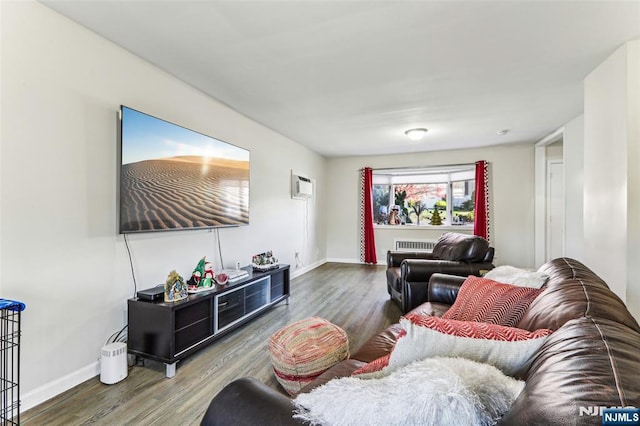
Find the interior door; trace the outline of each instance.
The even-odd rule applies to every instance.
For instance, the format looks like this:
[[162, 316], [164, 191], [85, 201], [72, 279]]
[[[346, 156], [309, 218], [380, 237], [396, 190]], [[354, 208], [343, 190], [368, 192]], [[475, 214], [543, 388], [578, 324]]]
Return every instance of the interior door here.
[[547, 209], [546, 222], [547, 236], [546, 261], [564, 256], [564, 166], [562, 161], [556, 160], [548, 161], [547, 174]]

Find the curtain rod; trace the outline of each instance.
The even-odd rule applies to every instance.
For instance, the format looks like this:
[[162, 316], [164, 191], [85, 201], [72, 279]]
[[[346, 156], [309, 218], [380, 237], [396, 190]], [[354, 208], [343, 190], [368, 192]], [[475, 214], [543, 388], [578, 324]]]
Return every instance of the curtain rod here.
[[467, 163], [451, 164], [440, 165], [422, 166], [410, 166], [398, 167], [376, 168], [372, 168], [373, 171], [396, 170], [422, 169], [433, 168], [455, 167], [468, 166], [475, 166], [475, 162], [471, 163]]

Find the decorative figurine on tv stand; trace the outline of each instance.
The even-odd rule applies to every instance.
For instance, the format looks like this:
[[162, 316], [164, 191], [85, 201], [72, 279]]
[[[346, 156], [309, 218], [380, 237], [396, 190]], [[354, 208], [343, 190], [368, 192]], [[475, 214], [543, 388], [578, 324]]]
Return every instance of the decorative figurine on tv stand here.
[[279, 268], [278, 259], [273, 256], [272, 251], [268, 251], [263, 253], [252, 256], [252, 264], [253, 270], [258, 271], [263, 271]]
[[210, 289], [213, 287], [213, 281], [215, 276], [212, 263], [206, 261], [206, 256], [203, 256], [193, 271], [191, 277], [187, 282], [189, 292], [193, 293]]
[[169, 274], [165, 283], [164, 292], [164, 302], [175, 302], [184, 299], [188, 296], [187, 287], [184, 282], [183, 278], [173, 269]]
[[205, 262], [204, 268], [204, 272], [202, 280], [200, 280], [204, 282], [202, 286], [205, 287], [212, 287], [213, 285], [214, 276], [215, 276], [213, 269], [213, 264], [210, 262]]

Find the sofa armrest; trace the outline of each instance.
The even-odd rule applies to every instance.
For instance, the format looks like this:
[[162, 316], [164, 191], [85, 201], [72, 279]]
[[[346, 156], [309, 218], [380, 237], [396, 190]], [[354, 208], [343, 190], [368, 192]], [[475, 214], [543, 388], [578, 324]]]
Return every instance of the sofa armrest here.
[[443, 303], [451, 305], [454, 303], [460, 288], [466, 279], [466, 277], [452, 275], [439, 273], [434, 273], [430, 278], [428, 288], [428, 302], [434, 302]]
[[435, 262], [422, 260], [410, 259], [402, 261], [400, 270], [402, 291], [401, 292], [401, 310], [403, 314], [409, 311], [427, 300], [428, 281], [431, 274], [431, 264]]
[[482, 262], [488, 263], [492, 263], [493, 261], [494, 256], [495, 252], [495, 248], [493, 247], [489, 247]]
[[440, 272], [444, 269], [448, 269], [457, 267], [463, 262], [439, 260], [411, 259], [407, 259], [402, 262], [401, 267], [402, 303], [401, 309], [404, 314], [428, 300], [428, 289], [430, 277], [435, 273]]
[[425, 259], [430, 260], [435, 259], [432, 253], [424, 252], [409, 252], [391, 251], [387, 251], [387, 267], [400, 267], [402, 262], [407, 259]]
[[235, 380], [223, 388], [212, 400], [202, 420], [201, 425], [206, 426], [230, 425], [239, 426], [254, 426], [258, 420], [262, 420], [271, 425], [300, 425], [304, 424], [293, 419], [293, 404], [291, 399], [253, 378], [246, 377]]
[[[405, 313], [414, 308], [427, 301], [431, 301], [443, 303], [449, 303], [436, 300], [429, 300], [429, 281], [432, 275], [436, 273], [454, 275], [465, 278], [470, 275], [480, 276], [480, 270], [489, 270], [495, 268], [491, 263], [477, 262], [470, 263], [459, 261], [437, 260], [407, 259], [402, 262], [401, 267], [402, 303], [401, 310]], [[450, 300], [450, 297], [444, 300]]]

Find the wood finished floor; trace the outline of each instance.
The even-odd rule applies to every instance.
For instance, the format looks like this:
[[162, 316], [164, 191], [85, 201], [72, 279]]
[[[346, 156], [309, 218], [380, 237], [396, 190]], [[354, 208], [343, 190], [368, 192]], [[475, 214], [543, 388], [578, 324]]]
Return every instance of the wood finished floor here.
[[285, 394], [272, 372], [267, 347], [268, 338], [280, 328], [294, 321], [311, 316], [320, 316], [342, 327], [348, 334], [351, 351], [356, 351], [370, 336], [399, 320], [400, 310], [389, 299], [386, 289], [385, 267], [379, 266], [327, 263], [291, 281], [290, 304], [281, 303], [253, 321], [179, 363], [175, 378], [165, 378], [164, 364], [148, 361], [129, 368], [129, 376], [121, 382], [113, 385], [104, 385], [95, 377], [21, 414], [21, 424], [26, 425], [198, 425], [211, 399], [228, 383], [239, 377], [252, 376]]

